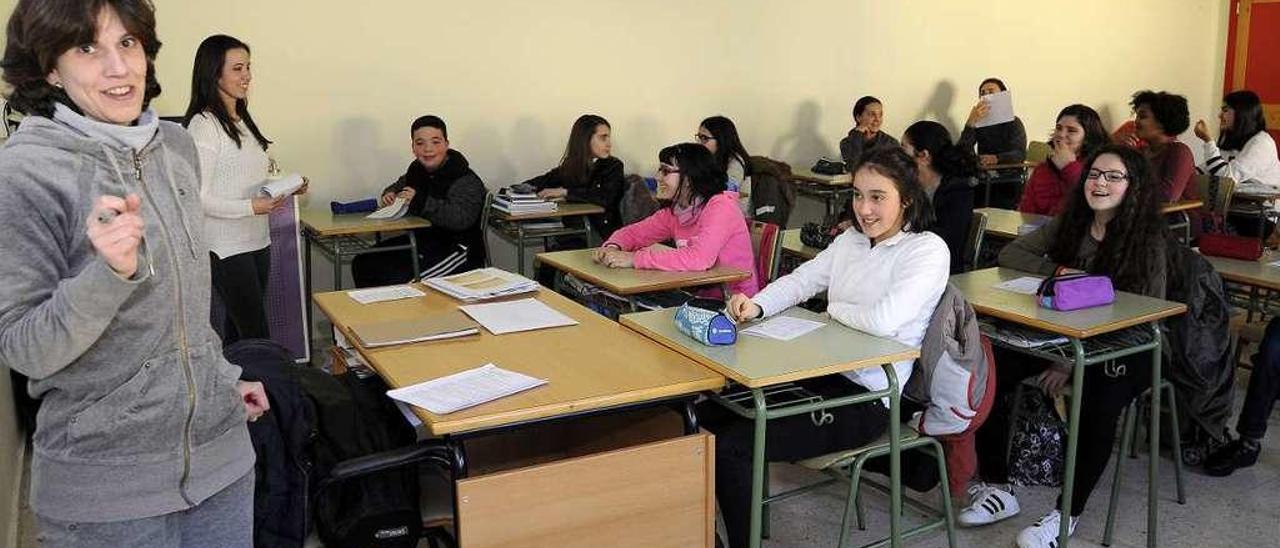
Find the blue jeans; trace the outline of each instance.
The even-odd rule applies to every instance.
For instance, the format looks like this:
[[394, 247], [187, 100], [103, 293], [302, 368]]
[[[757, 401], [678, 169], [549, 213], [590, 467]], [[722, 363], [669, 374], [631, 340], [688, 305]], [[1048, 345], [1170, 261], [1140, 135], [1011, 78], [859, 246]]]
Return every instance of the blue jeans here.
[[191, 509], [156, 516], [124, 521], [94, 523], [61, 521], [37, 515], [39, 532], [37, 539], [40, 546], [52, 548], [251, 548], [253, 544], [253, 510], [254, 474], [251, 472]]
[[1280, 395], [1280, 316], [1270, 321], [1265, 331], [1264, 340], [1260, 343], [1258, 353], [1253, 356], [1254, 367], [1251, 374], [1244, 402], [1237, 424], [1237, 432], [1242, 436], [1254, 439], [1260, 439], [1265, 435], [1268, 420], [1275, 402]]

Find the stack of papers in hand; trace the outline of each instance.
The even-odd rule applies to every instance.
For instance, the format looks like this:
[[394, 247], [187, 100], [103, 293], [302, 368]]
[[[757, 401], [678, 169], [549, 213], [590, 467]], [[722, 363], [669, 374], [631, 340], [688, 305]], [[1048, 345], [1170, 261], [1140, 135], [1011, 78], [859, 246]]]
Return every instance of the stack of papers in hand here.
[[490, 267], [444, 277], [426, 279], [423, 283], [432, 288], [464, 302], [471, 302], [537, 291], [540, 286], [534, 281], [519, 275]]
[[304, 183], [302, 176], [298, 174], [290, 174], [286, 176], [269, 182], [261, 187], [260, 193], [273, 199], [282, 196], [290, 195], [299, 189]]
[[460, 310], [478, 322], [495, 335], [555, 327], [574, 325], [580, 323], [535, 299], [528, 298], [513, 301], [460, 306]]
[[742, 334], [787, 341], [794, 339], [824, 326], [822, 322], [786, 316], [779, 316], [749, 327], [741, 331]]
[[402, 218], [408, 213], [409, 203], [405, 200], [401, 198], [396, 198], [392, 203], [366, 216], [365, 219], [382, 220], [392, 220]]
[[478, 405], [546, 384], [546, 380], [538, 379], [519, 373], [502, 369], [490, 363], [480, 367], [417, 384], [387, 391], [391, 398], [425, 409], [436, 414], [446, 414]]
[[479, 330], [475, 323], [457, 310], [451, 310], [446, 312], [408, 320], [399, 320], [352, 324], [351, 329], [356, 338], [364, 347], [369, 348], [447, 339], [479, 334]]
[[513, 215], [533, 213], [555, 212], [557, 208], [557, 202], [539, 198], [536, 193], [527, 191], [517, 191], [509, 187], [503, 189], [495, 196], [492, 204], [495, 209]]

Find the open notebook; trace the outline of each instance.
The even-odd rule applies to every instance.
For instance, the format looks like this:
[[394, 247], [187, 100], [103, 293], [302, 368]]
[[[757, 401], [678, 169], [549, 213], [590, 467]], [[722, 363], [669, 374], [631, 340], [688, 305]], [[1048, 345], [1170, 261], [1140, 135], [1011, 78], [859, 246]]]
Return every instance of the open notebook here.
[[479, 334], [479, 326], [465, 314], [457, 310], [449, 311], [407, 320], [383, 321], [355, 324], [351, 324], [351, 330], [359, 343], [366, 348], [374, 348], [402, 344], [448, 339]]

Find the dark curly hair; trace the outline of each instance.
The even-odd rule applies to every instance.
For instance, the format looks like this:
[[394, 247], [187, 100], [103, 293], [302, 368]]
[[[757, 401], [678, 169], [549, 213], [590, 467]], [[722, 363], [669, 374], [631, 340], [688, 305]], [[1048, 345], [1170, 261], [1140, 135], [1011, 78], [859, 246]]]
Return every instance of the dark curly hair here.
[[148, 108], [150, 101], [162, 92], [155, 75], [154, 62], [161, 46], [156, 34], [154, 7], [150, 0], [19, 0], [8, 22], [6, 47], [0, 63], [4, 81], [13, 88], [7, 98], [13, 109], [28, 115], [52, 117], [55, 101], [79, 113], [79, 109], [64, 90], [51, 85], [45, 78], [55, 69], [58, 57], [72, 48], [95, 41], [98, 17], [105, 8], [112, 8], [130, 34], [141, 42], [147, 59], [147, 70], [143, 109]]
[[[919, 179], [918, 168], [915, 160], [900, 147], [876, 147], [865, 152], [861, 157], [854, 178], [862, 171], [870, 171], [889, 179], [894, 183], [904, 207], [902, 231], [918, 233], [927, 231], [934, 225], [934, 213]], [[861, 233], [861, 227], [855, 220], [852, 226]]]
[[[1047, 255], [1056, 263], [1076, 267], [1087, 266], [1088, 272], [1110, 276], [1116, 289], [1163, 298], [1163, 295], [1150, 295], [1151, 273], [1165, 268], [1164, 254], [1169, 235], [1167, 224], [1160, 212], [1162, 195], [1159, 183], [1153, 176], [1149, 162], [1140, 152], [1121, 145], [1110, 144], [1102, 147], [1086, 159], [1081, 178], [1069, 196], [1067, 204], [1058, 221], [1058, 229]], [[1088, 238], [1095, 213], [1086, 200], [1086, 180], [1097, 159], [1105, 155], [1116, 155], [1125, 166], [1128, 176], [1128, 187], [1115, 215], [1106, 225], [1106, 235], [1092, 260], [1085, 266], [1077, 259], [1080, 245]]]
[[1187, 130], [1190, 126], [1190, 120], [1188, 102], [1184, 96], [1173, 94], [1163, 91], [1142, 90], [1133, 95], [1130, 104], [1135, 113], [1141, 106], [1145, 105], [1150, 109], [1155, 120], [1162, 126], [1164, 134], [1168, 136], [1176, 136]]

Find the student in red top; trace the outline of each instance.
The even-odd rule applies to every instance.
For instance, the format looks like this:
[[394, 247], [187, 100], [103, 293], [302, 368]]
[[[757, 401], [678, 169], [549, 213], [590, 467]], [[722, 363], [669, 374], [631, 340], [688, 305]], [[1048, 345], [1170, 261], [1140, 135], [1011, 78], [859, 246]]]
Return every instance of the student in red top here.
[[1125, 144], [1136, 149], [1140, 148], [1137, 140], [1145, 141], [1147, 145], [1143, 151], [1151, 163], [1156, 181], [1160, 184], [1165, 202], [1169, 202], [1196, 198], [1198, 192], [1192, 181], [1196, 173], [1194, 156], [1189, 147], [1177, 140], [1177, 136], [1190, 127], [1188, 105], [1185, 97], [1161, 91], [1142, 90], [1134, 94], [1130, 104], [1135, 114], [1135, 133], [1125, 138]]
[[1049, 142], [1053, 151], [1050, 157], [1036, 167], [1027, 182], [1017, 209], [1021, 212], [1055, 216], [1062, 211], [1069, 191], [1080, 181], [1082, 173], [1082, 160], [1110, 141], [1097, 112], [1089, 106], [1074, 103], [1060, 111]]

